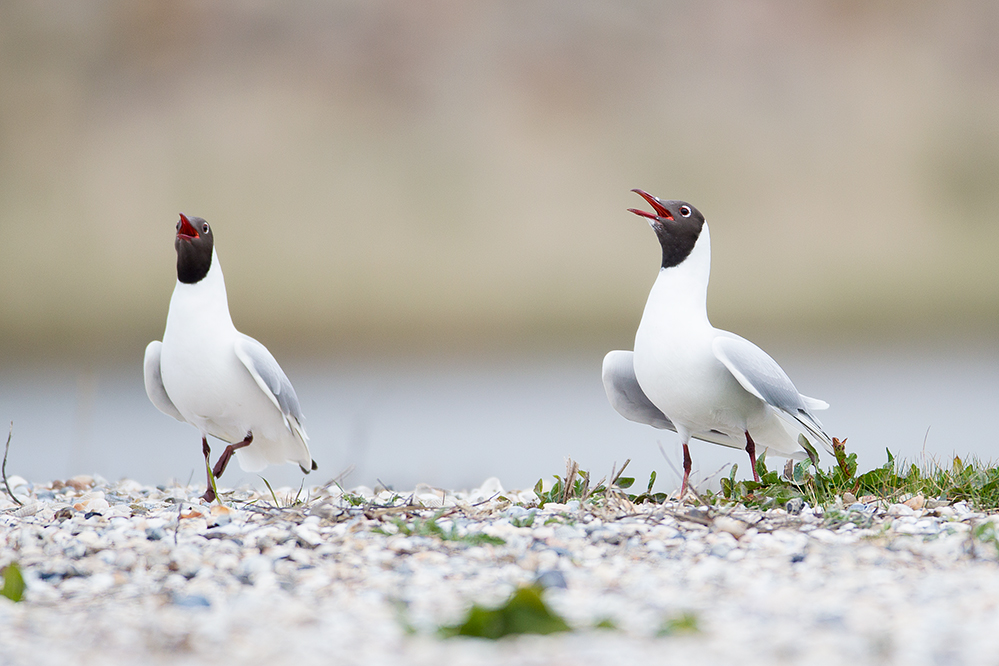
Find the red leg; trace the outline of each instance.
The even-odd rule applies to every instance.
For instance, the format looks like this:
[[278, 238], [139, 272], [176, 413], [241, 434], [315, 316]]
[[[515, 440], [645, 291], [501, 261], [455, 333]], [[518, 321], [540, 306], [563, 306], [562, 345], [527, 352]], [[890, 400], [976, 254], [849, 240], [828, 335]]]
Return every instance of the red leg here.
[[746, 446], [746, 450], [750, 458], [754, 481], [759, 482], [760, 479], [756, 469], [756, 457], [755, 444], [747, 429], [745, 433], [747, 442]]
[[246, 447], [252, 442], [253, 438], [252, 432], [248, 432], [244, 440], [234, 444], [229, 444], [225, 449], [219, 458], [213, 470], [214, 477], [219, 478], [223, 474], [234, 452], [239, 449]]
[[685, 494], [688, 483], [688, 481], [692, 466], [692, 460], [689, 451], [688, 445], [685, 441], [683, 444], [683, 465], [684, 473], [681, 488], [680, 496], [681, 500]]
[[207, 487], [206, 493], [201, 498], [209, 504], [214, 501], [216, 496], [212, 486], [212, 480], [211, 475], [208, 471], [210, 468], [209, 458], [210, 454], [210, 449], [206, 437], [203, 437], [203, 452], [206, 463]]

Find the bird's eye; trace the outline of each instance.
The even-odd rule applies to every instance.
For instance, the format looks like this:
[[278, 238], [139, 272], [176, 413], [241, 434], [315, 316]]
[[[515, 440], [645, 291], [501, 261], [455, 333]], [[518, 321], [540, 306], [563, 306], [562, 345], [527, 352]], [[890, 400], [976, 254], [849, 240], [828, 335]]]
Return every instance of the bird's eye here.
[[181, 223], [178, 221], [176, 225], [176, 230], [178, 230], [179, 231], [181, 227]]
[[202, 232], [207, 234], [209, 231], [209, 226], [207, 222], [202, 225]]
[[679, 208], [680, 215], [684, 217], [689, 217], [691, 214], [691, 208], [688, 206], [684, 205]]

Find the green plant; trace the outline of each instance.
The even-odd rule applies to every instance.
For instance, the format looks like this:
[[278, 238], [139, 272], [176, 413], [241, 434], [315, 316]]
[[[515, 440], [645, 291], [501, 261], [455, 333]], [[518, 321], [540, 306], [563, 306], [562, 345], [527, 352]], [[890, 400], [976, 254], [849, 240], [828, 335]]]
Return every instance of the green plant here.
[[[931, 460], [919, 465], [900, 461], [886, 448], [886, 464], [858, 475], [857, 455], [846, 451], [845, 442], [834, 438], [834, 453], [836, 464], [828, 470], [822, 470], [812, 458], [796, 462], [789, 461], [781, 474], [767, 469], [765, 453], [757, 461], [757, 471], [761, 481], [736, 480], [737, 465], [733, 465], [727, 478], [721, 479], [721, 498], [704, 493], [709, 498], [761, 506], [783, 503], [798, 496], [814, 506], [829, 506], [848, 492], [856, 497], [871, 496], [884, 500], [920, 495], [946, 502], [966, 501], [977, 510], [990, 511], [999, 508], [999, 468], [973, 458], [969, 463], [955, 456], [949, 469]], [[798, 440], [806, 450], [812, 448], [802, 435]], [[858, 522], [853, 517], [847, 522]]]
[[999, 556], [999, 535], [993, 522], [990, 521], [977, 524], [972, 531], [973, 538], [985, 544], [991, 544]]
[[543, 588], [536, 585], [518, 588], [500, 607], [490, 609], [477, 605], [473, 605], [464, 621], [456, 625], [441, 628], [441, 634], [446, 637], [468, 636], [495, 640], [509, 635], [524, 634], [547, 634], [572, 631], [564, 619], [549, 609], [542, 598]]
[[576, 500], [580, 502], [605, 500], [610, 489], [628, 489], [634, 482], [635, 478], [621, 476], [624, 470], [630, 462], [630, 459], [625, 461], [620, 470], [615, 473], [612, 469], [610, 484], [605, 484], [603, 478], [591, 488], [591, 477], [589, 472], [579, 469], [578, 463], [569, 458], [565, 478], [553, 474], [555, 482], [548, 491], [544, 491], [543, 479], [539, 479], [534, 488], [535, 495], [538, 497], [539, 507], [543, 508], [546, 503], [565, 503], [572, 500]]
[[665, 492], [653, 493], [652, 490], [658, 474], [653, 470], [650, 475], [650, 477], [646, 491], [638, 495], [628, 495], [629, 500], [636, 504], [640, 504], [644, 502], [649, 502], [659, 504], [665, 502], [668, 496]]
[[[506, 543], [502, 538], [486, 534], [482, 532], [468, 532], [464, 534], [460, 534], [457, 527], [453, 522], [449, 530], [444, 530], [437, 522], [446, 511], [442, 510], [435, 513], [431, 518], [423, 519], [416, 517], [409, 522], [397, 517], [391, 519], [391, 523], [396, 526], [396, 533], [406, 536], [419, 536], [434, 537], [444, 541], [456, 542], [471, 545], [481, 545], [485, 544], [500, 545]], [[380, 534], [390, 534], [386, 529], [376, 527], [373, 531]]]
[[515, 527], [532, 527], [536, 516], [536, 511], [532, 510], [525, 516], [521, 517], [509, 517], [510, 524]]
[[699, 623], [697, 615], [692, 612], [685, 612], [678, 615], [671, 617], [665, 619], [656, 635], [660, 637], [699, 633]]
[[16, 562], [12, 562], [0, 571], [0, 580], [2, 580], [2, 585], [0, 585], [0, 595], [9, 599], [14, 602], [21, 602], [26, 587], [24, 579], [19, 567]]

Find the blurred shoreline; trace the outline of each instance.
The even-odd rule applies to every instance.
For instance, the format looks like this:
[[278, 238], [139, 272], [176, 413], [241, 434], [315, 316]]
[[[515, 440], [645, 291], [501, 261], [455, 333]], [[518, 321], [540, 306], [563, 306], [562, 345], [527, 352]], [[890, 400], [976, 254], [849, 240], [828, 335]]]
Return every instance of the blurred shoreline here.
[[491, 350], [613, 345], [632, 336], [657, 268], [659, 249], [647, 227], [625, 210], [638, 202], [632, 187], [694, 202], [712, 224], [713, 266], [708, 308], [715, 324], [755, 340], [882, 341], [999, 335], [999, 42], [999, 12], [986, 0], [950, 5], [845, 5], [839, 2], [730, 4], [558, 2], [409, 5], [401, 2], [303, 3], [290, 7], [106, 0], [66, 8], [44, 3], [0, 3], [0, 287], [0, 356], [84, 358], [125, 356], [161, 333], [174, 278], [173, 226], [181, 210], [212, 222], [237, 327], [263, 341], [312, 354]]

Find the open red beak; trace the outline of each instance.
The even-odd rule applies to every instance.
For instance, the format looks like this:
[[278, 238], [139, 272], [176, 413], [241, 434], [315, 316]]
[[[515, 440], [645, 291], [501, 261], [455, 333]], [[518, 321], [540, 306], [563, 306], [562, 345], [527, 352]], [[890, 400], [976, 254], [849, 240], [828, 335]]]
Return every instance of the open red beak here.
[[190, 240], [200, 237], [197, 231], [186, 216], [181, 212], [179, 225], [177, 231], [177, 237], [184, 238]]
[[632, 213], [654, 220], [661, 218], [670, 220], [674, 219], [672, 215], [659, 201], [656, 197], [640, 189], [631, 190], [643, 197], [653, 208], [657, 214], [648, 213], [639, 209], [627, 209]]

